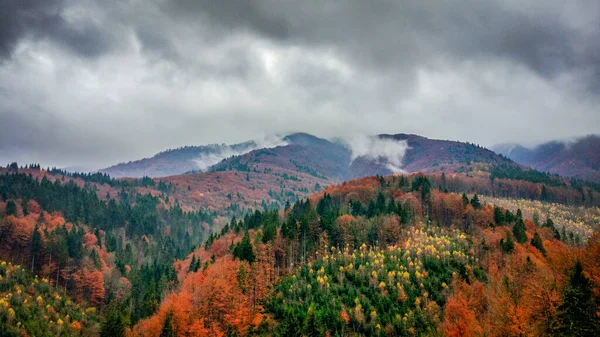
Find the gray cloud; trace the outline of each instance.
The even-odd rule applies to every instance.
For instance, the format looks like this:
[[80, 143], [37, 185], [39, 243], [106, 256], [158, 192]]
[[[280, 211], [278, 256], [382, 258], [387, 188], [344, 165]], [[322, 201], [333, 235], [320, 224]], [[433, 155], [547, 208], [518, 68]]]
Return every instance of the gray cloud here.
[[0, 15], [0, 161], [39, 161], [43, 164], [97, 167], [150, 155], [165, 148], [209, 143], [238, 142], [291, 131], [304, 131], [327, 137], [345, 137], [360, 134], [410, 132], [432, 137], [471, 141], [490, 146], [496, 143], [521, 142], [530, 145], [546, 140], [599, 132], [600, 48], [600, 3], [532, 0], [526, 4], [501, 1], [321, 1], [237, 0], [207, 1], [180, 0], [128, 1], [71, 0], [17, 1], [8, 0]]

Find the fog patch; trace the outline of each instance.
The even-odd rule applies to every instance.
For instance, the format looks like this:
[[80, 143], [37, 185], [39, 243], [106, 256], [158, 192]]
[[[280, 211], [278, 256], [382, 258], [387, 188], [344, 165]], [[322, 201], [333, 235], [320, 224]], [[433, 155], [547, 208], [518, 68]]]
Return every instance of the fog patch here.
[[406, 152], [409, 148], [407, 141], [403, 140], [383, 139], [377, 136], [358, 136], [345, 140], [352, 153], [351, 160], [353, 161], [359, 157], [363, 157], [372, 160], [385, 162], [387, 168], [391, 170], [394, 173], [406, 173], [402, 168], [402, 161]]
[[208, 171], [210, 167], [229, 157], [242, 155], [257, 149], [271, 148], [288, 145], [288, 142], [284, 140], [282, 136], [266, 136], [261, 138], [240, 144], [230, 145], [213, 145], [198, 157], [194, 161], [198, 167], [199, 170], [204, 172]]

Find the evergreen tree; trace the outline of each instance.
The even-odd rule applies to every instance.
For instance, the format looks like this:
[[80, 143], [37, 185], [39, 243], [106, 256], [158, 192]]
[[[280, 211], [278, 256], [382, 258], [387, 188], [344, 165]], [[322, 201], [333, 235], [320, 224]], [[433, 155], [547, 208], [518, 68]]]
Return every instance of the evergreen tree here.
[[194, 254], [193, 256], [188, 269], [188, 272], [192, 272], [196, 264], [196, 257]]
[[517, 218], [517, 220], [514, 226], [512, 231], [516, 241], [520, 243], [525, 243], [527, 240], [526, 229], [523, 221], [522, 218]]
[[595, 310], [597, 306], [593, 297], [591, 282], [587, 279], [583, 273], [583, 267], [579, 259], [575, 265], [573, 273], [570, 278], [569, 282], [563, 291], [563, 299], [562, 303], [559, 307], [559, 325], [556, 331], [558, 335], [578, 337], [581, 336], [596, 336], [600, 335], [600, 322]]
[[247, 261], [252, 264], [256, 258], [250, 239], [248, 231], [247, 230], [242, 240], [238, 243], [236, 245], [233, 250], [233, 254], [234, 258], [238, 258], [238, 259]]
[[22, 211], [23, 209], [23, 213], [26, 217], [28, 214], [28, 208], [27, 206], [28, 202], [24, 197], [21, 201]]
[[531, 245], [538, 249], [545, 257], [546, 253], [545, 248], [544, 248], [542, 239], [538, 232], [535, 232], [534, 236], [531, 241]]
[[32, 273], [35, 273], [35, 260], [42, 248], [42, 245], [41, 236], [39, 232], [39, 227], [37, 223], [35, 224], [34, 230], [32, 234], [31, 243], [31, 249], [30, 251], [32, 259], [31, 264], [31, 269]]
[[276, 223], [272, 221], [268, 221], [268, 222], [264, 224], [263, 229], [262, 243], [267, 243], [272, 240], [275, 236], [277, 232], [277, 225]]
[[14, 200], [9, 200], [6, 205], [5, 210], [7, 216], [12, 216], [10, 215], [16, 216], [17, 214], [17, 206]]
[[462, 194], [462, 198], [463, 206], [466, 207], [469, 203], [469, 199], [465, 193]]
[[473, 208], [476, 209], [481, 209], [481, 204], [477, 195], [476, 193], [473, 198], [472, 198], [470, 202]]
[[397, 213], [397, 209], [396, 204], [395, 204], [393, 199], [390, 199], [388, 203], [387, 209], [387, 213], [389, 214], [393, 214]]
[[172, 314], [169, 310], [169, 312], [167, 312], [165, 320], [163, 326], [160, 336], [161, 337], [174, 337], [176, 336], [172, 325]]
[[98, 246], [101, 247], [102, 247], [102, 240], [99, 229], [97, 228], [96, 228], [94, 233], [97, 238], [98, 242]]
[[278, 336], [285, 337], [300, 337], [302, 334], [302, 329], [300, 329], [301, 323], [298, 319], [298, 315], [294, 312], [286, 311], [283, 321], [280, 325], [278, 331]]
[[505, 219], [504, 213], [502, 212], [498, 206], [494, 206], [494, 214], [493, 212], [494, 217], [494, 221], [497, 226], [502, 225], [500, 224], [504, 223]]
[[309, 337], [320, 337], [322, 334], [319, 332], [317, 319], [314, 306], [310, 306], [308, 310], [307, 315], [304, 321], [303, 328], [304, 332], [304, 336]]
[[513, 235], [509, 232], [507, 232], [506, 238], [501, 239], [500, 243], [501, 249], [502, 247], [503, 252], [507, 253], [511, 253], [513, 252], [515, 247], [514, 244], [512, 236]]
[[125, 337], [125, 327], [122, 316], [116, 308], [111, 308], [105, 320], [101, 325], [100, 333], [100, 337]]

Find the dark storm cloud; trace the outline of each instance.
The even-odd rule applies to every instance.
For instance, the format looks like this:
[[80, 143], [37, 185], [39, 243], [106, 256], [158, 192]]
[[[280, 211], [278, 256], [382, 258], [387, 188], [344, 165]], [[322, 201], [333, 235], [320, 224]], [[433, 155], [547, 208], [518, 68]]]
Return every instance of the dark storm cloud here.
[[530, 1], [526, 2], [465, 0], [455, 1], [410, 1], [152, 0], [83, 0], [5, 1], [0, 12], [0, 61], [0, 162], [15, 159], [44, 161], [50, 164], [101, 166], [149, 155], [169, 147], [214, 142], [236, 142], [289, 131], [305, 131], [324, 136], [350, 136], [357, 133], [413, 132], [433, 137], [473, 141], [488, 145], [510, 141], [530, 144], [546, 140], [599, 132], [600, 43], [600, 2]]
[[66, 0], [6, 0], [1, 2], [0, 19], [0, 59], [10, 57], [14, 49], [20, 40], [25, 38], [44, 39], [50, 39], [75, 53], [85, 57], [95, 57], [109, 51], [115, 42], [111, 34], [106, 28], [89, 21], [77, 23], [70, 23], [65, 19], [64, 12], [70, 2]]

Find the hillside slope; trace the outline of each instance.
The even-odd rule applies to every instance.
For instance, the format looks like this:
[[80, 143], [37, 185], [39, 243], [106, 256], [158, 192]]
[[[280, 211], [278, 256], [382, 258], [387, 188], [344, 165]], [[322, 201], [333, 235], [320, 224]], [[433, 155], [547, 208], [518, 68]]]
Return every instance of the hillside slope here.
[[209, 166], [218, 162], [226, 157], [247, 152], [259, 146], [253, 141], [233, 145], [217, 144], [213, 144], [202, 146], [187, 146], [175, 149], [172, 149], [161, 152], [152, 157], [118, 164], [100, 170], [100, 172], [109, 174], [111, 177], [118, 178], [124, 177], [139, 178], [144, 176], [155, 177], [161, 177], [182, 174], [186, 172], [201, 169], [205, 169]]
[[540, 171], [554, 173], [564, 176], [593, 181], [600, 182], [600, 136], [595, 135], [591, 135], [579, 139], [572, 143], [554, 141], [542, 144], [534, 148], [527, 148], [520, 145], [509, 144], [499, 145], [493, 148], [498, 152], [521, 164], [534, 168]]
[[129, 163], [119, 164], [101, 171], [115, 177], [140, 177], [146, 175], [156, 177], [181, 174], [191, 171], [224, 171], [228, 170], [264, 172], [265, 169], [278, 169], [298, 173], [308, 174], [316, 178], [334, 182], [340, 182], [364, 176], [385, 175], [399, 172], [469, 172], [476, 166], [501, 163], [512, 164], [511, 161], [477, 145], [462, 142], [431, 139], [416, 135], [403, 134], [389, 135], [381, 135], [369, 138], [366, 145], [362, 144], [359, 150], [353, 139], [347, 143], [331, 141], [303, 133], [296, 133], [285, 137], [271, 147], [266, 147], [252, 141], [235, 145], [213, 145], [197, 147], [188, 147], [162, 152], [153, 157]]

